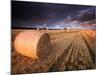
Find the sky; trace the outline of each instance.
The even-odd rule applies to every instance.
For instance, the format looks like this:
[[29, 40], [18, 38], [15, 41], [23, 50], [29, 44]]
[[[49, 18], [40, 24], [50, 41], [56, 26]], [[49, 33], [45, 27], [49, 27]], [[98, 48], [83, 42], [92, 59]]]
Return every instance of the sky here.
[[39, 28], [46, 27], [49, 29], [64, 29], [65, 27], [71, 29], [96, 29], [96, 6], [84, 5], [77, 5], [67, 4], [63, 4], [47, 3], [33, 2], [17, 1], [12, 1], [11, 4], [11, 13], [12, 17], [11, 15], [12, 22], [11, 20], [12, 28], [18, 27], [25, 28], [34, 28], [41, 27]]

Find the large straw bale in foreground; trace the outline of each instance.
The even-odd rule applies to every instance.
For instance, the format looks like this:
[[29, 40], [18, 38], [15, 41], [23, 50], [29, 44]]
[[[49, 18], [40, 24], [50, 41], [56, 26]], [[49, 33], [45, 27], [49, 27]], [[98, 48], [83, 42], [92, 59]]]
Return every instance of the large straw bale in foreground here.
[[41, 56], [48, 55], [45, 53], [48, 53], [48, 49], [49, 50], [51, 45], [50, 42], [50, 36], [46, 33], [34, 30], [32, 31], [28, 31], [20, 32], [16, 37], [14, 43], [15, 50], [19, 53], [23, 55], [28, 57], [37, 59], [43, 57]]

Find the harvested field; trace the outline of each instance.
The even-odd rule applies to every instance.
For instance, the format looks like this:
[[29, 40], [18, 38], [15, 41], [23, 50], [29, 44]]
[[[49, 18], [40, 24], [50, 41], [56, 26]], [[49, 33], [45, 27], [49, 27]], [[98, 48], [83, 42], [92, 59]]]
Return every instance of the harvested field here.
[[25, 31], [35, 31], [33, 30], [12, 30], [12, 75], [15, 74], [33, 73], [48, 72], [63, 71], [67, 71], [80, 70], [95, 69], [96, 67], [96, 31], [94, 30], [39, 30], [40, 32], [44, 32], [49, 34], [51, 43], [50, 48], [42, 52], [43, 57], [38, 59], [30, 58], [26, 56], [22, 55], [16, 51], [13, 45], [14, 45], [14, 41], [16, 37], [20, 32]]

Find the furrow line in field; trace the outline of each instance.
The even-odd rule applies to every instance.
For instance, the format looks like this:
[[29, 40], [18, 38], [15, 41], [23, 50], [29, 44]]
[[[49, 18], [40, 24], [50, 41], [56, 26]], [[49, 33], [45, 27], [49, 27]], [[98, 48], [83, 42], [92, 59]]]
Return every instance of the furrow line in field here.
[[[36, 64], [34, 65], [34, 68], [36, 65], [41, 64], [41, 66], [40, 65], [37, 67], [38, 68], [38, 71], [37, 71], [37, 69], [34, 69], [34, 72], [45, 72], [45, 71], [48, 71], [51, 66], [53, 65], [53, 63], [58, 59], [59, 56], [64, 52], [65, 49], [67, 49], [70, 45], [76, 34], [74, 34], [73, 36], [71, 35], [71, 36], [69, 35], [70, 37], [69, 38], [68, 37], [64, 38], [63, 39], [61, 38], [59, 40], [57, 40], [51, 43], [53, 43], [53, 48], [52, 48], [53, 50], [51, 52], [48, 57], [46, 57], [46, 60], [42, 60], [41, 63], [38, 63], [36, 62]], [[42, 67], [42, 69], [41, 70], [39, 70], [40, 69], [40, 67]], [[70, 39], [72, 37], [72, 39]], [[69, 39], [70, 39], [70, 40]], [[69, 41], [70, 41], [70, 42]], [[69, 43], [68, 42], [69, 42]], [[43, 64], [44, 64], [44, 65]]]
[[89, 42], [90, 41], [86, 39], [88, 38], [86, 38], [84, 33], [81, 33], [81, 35], [84, 40], [84, 41], [86, 44], [88, 48], [90, 55], [92, 59], [93, 63], [96, 63], [95, 50], [90, 46]]
[[[91, 60], [91, 57], [88, 50], [87, 46], [86, 46], [84, 41], [80, 34], [81, 33], [79, 33], [73, 42], [73, 44], [71, 48], [69, 49], [73, 51], [72, 52], [71, 51], [69, 59], [70, 60], [66, 61], [66, 70], [74, 70], [83, 69], [87, 69], [91, 67], [92, 68], [93, 68], [93, 64], [94, 65]], [[67, 59], [68, 59], [68, 58], [67, 57]]]
[[[65, 48], [63, 52], [59, 55], [57, 59], [50, 68], [49, 71], [64, 71], [65, 70], [65, 66], [66, 56], [67, 58], [70, 54], [72, 52], [68, 49], [72, 46], [72, 43], [75, 37], [76, 37], [76, 33], [75, 36], [72, 36], [74, 37], [70, 39], [73, 39], [68, 41], [70, 41], [70, 45], [69, 43], [68, 47]], [[67, 47], [67, 43], [68, 43], [67, 41], [66, 45]]]

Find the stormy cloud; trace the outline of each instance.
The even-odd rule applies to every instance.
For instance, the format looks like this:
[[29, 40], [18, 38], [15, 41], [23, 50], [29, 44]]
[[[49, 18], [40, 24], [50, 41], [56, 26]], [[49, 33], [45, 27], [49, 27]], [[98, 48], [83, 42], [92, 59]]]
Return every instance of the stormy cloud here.
[[[21, 27], [25, 28], [23, 27], [30, 28], [41, 27], [45, 26], [49, 28], [57, 28], [61, 29], [65, 27], [72, 28], [83, 28], [81, 27], [85, 28], [81, 24], [91, 23], [91, 25], [94, 24], [96, 25], [96, 20], [95, 22], [96, 16], [96, 6], [84, 5], [77, 5], [67, 4], [63, 4], [47, 3], [33, 2], [17, 1], [12, 1], [11, 4], [12, 9], [11, 10], [12, 28], [15, 27]], [[94, 28], [95, 30], [95, 25]]]

